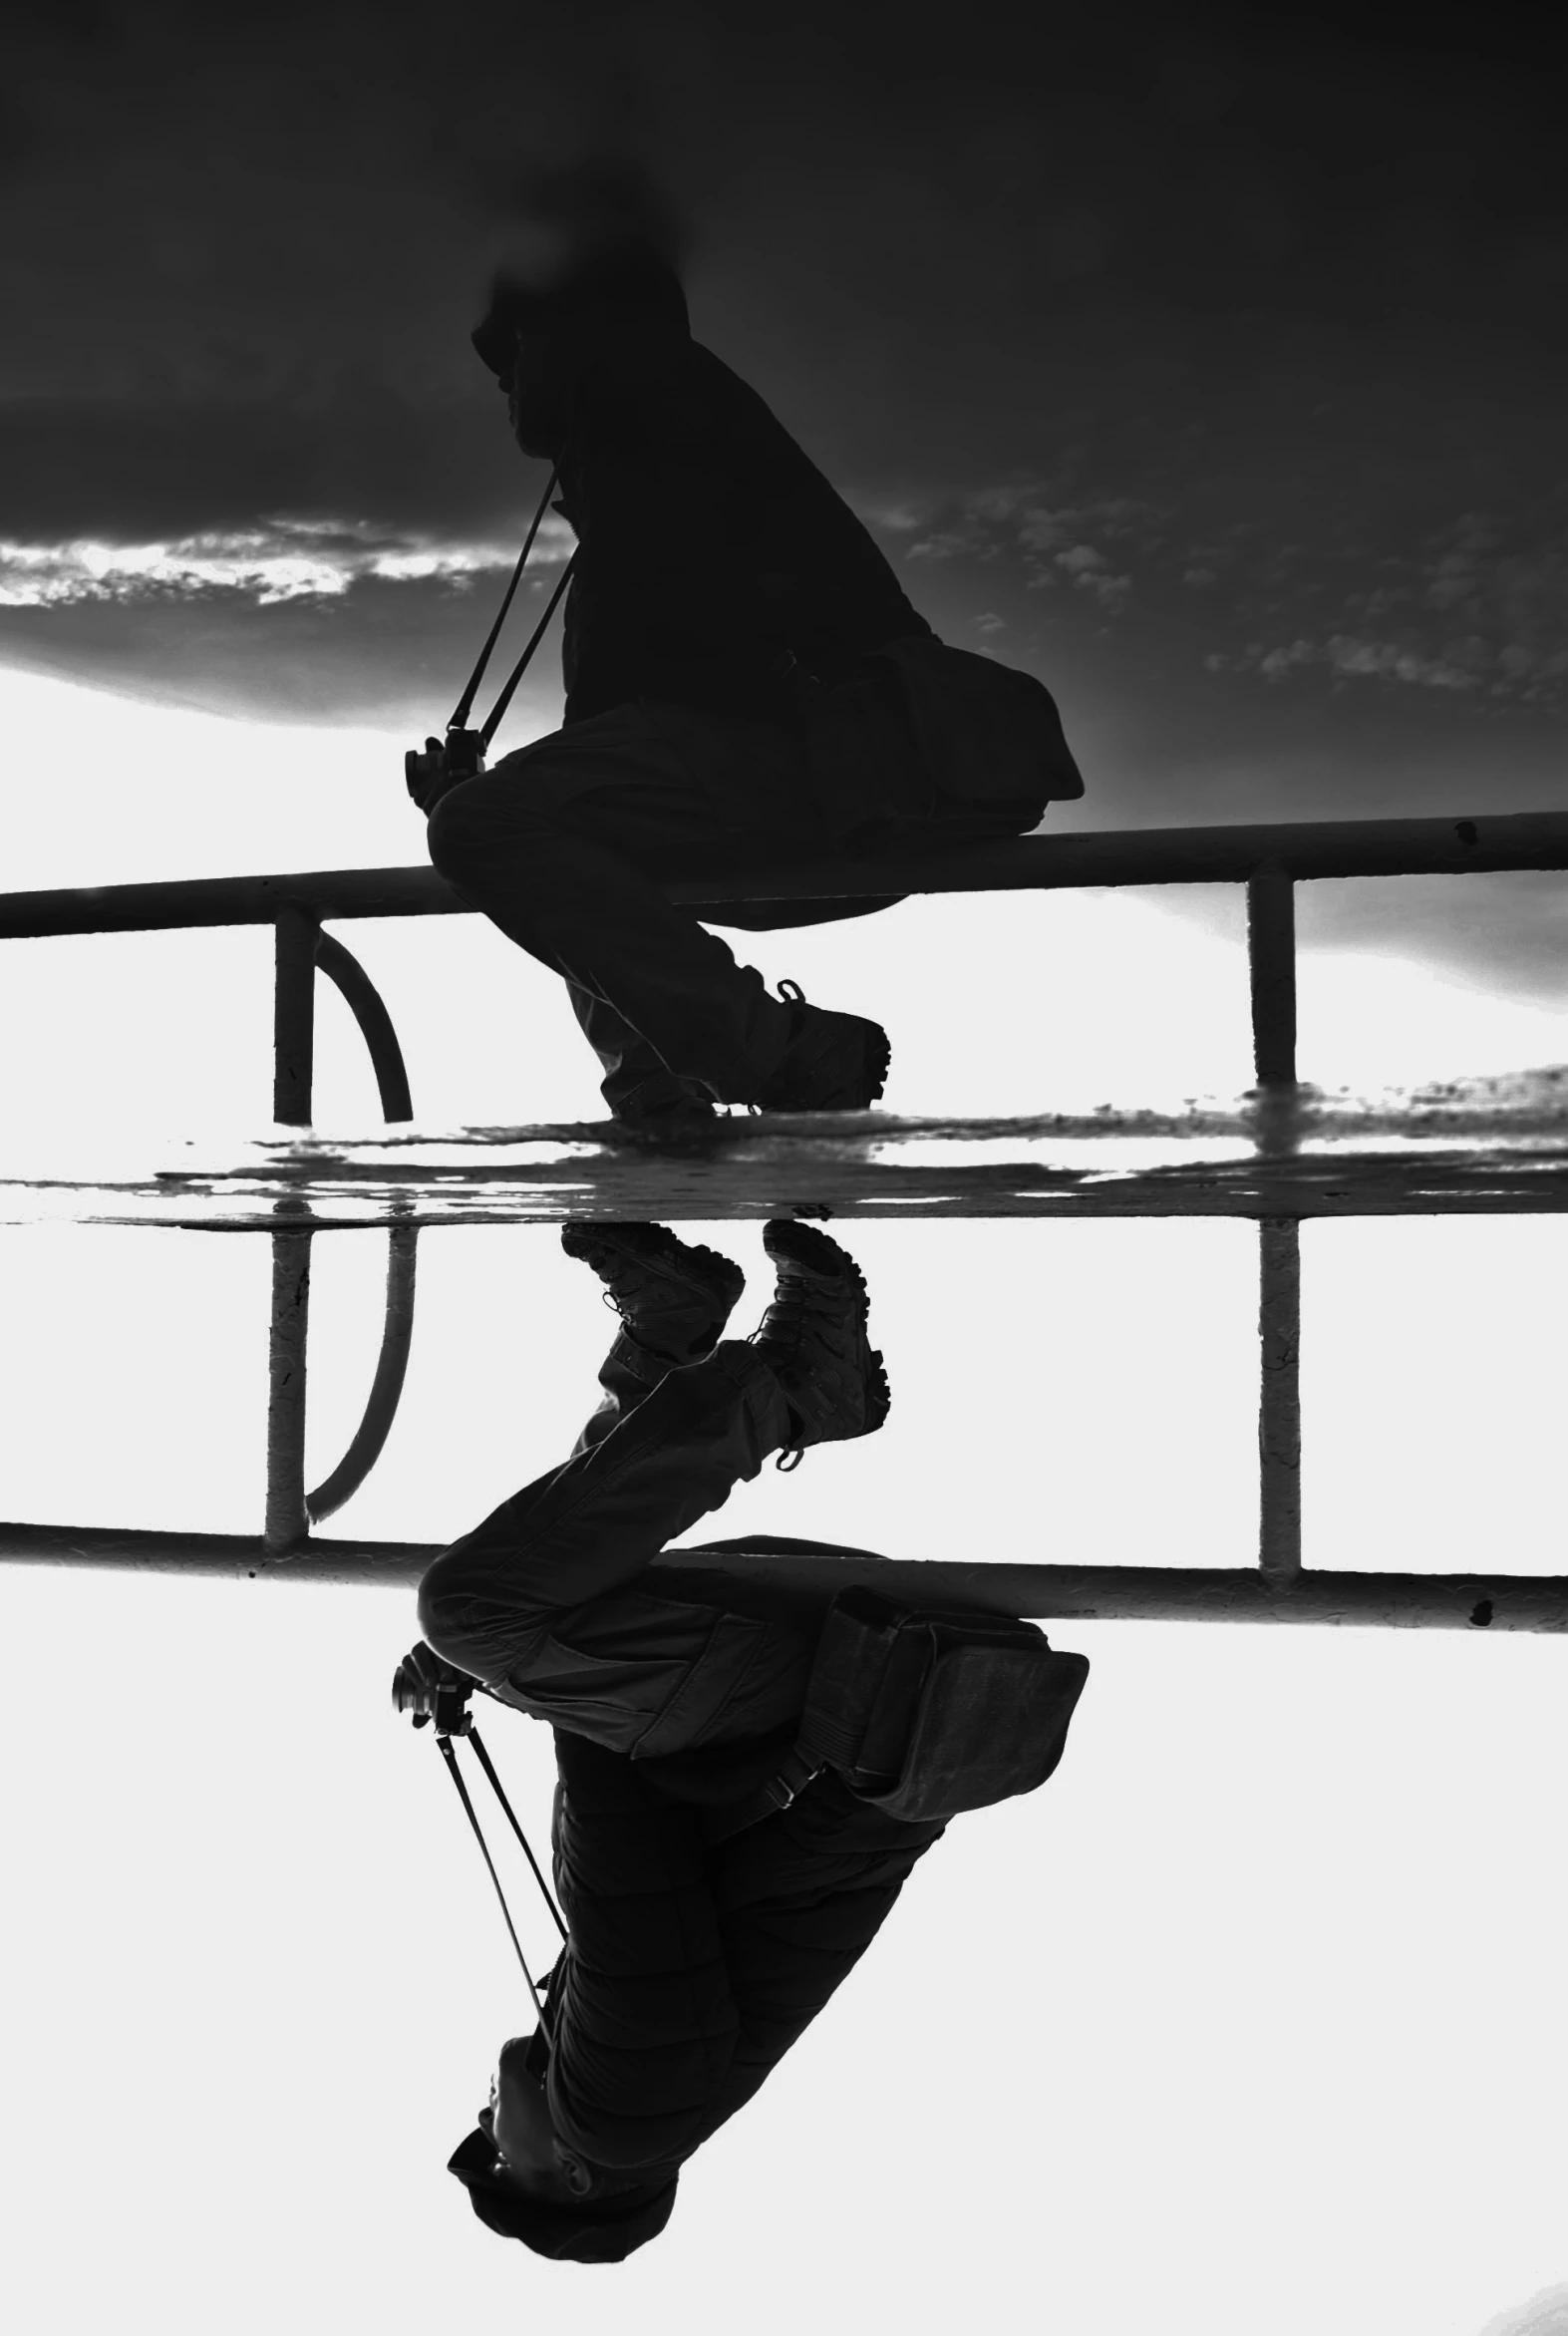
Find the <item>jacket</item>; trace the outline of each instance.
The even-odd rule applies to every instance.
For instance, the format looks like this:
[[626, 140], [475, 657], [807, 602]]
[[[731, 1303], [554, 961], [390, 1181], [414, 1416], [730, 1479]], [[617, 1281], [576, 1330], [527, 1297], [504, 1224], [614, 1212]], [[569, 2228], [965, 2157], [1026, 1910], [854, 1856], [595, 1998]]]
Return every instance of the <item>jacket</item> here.
[[790, 1806], [716, 1847], [708, 1844], [688, 1781], [560, 1730], [552, 1838], [556, 1887], [571, 1934], [548, 1983], [550, 2032], [534, 2042], [556, 2132], [594, 2166], [654, 2178], [674, 2170], [750, 2100], [850, 1972], [884, 1921], [912, 1868], [945, 1827], [902, 1825], [859, 1802], [830, 1774], [816, 1779]]
[[[858, 852], [921, 844], [932, 818], [970, 820], [974, 836], [1027, 834], [1053, 800], [1081, 797], [1085, 788], [1050, 694], [1035, 677], [942, 642], [910, 601], [871, 535], [759, 396], [711, 352], [674, 328], [638, 327], [601, 316], [561, 352], [565, 420], [557, 507], [580, 538], [564, 616], [565, 727], [635, 699], [668, 715], [690, 708], [784, 733], [799, 750], [799, 783], [832, 846]], [[748, 827], [745, 737], [678, 723], [686, 762], [726, 828]], [[752, 930], [816, 921], [891, 905], [894, 896], [833, 909], [781, 902], [724, 919]]]
[[[577, 1551], [561, 1580], [535, 1567], [536, 1636], [490, 1694], [553, 1725], [558, 1777], [552, 1835], [557, 1891], [572, 1935], [549, 1980], [552, 2042], [535, 2041], [556, 2131], [595, 2166], [653, 2175], [677, 2167], [753, 2095], [869, 1945], [915, 1861], [945, 1828], [903, 1825], [860, 1802], [831, 1773], [816, 1778], [789, 1807], [720, 1843], [709, 1840], [703, 1811], [751, 1796], [793, 1744], [829, 1590], [793, 1593], [747, 1579], [743, 1568], [681, 1570], [678, 1551], [626, 1579], [591, 1579], [592, 1557]], [[706, 1544], [728, 1553], [870, 1554], [775, 1535]]]
[[568, 726], [638, 697], [763, 718], [787, 717], [792, 702], [791, 659], [816, 676], [836, 675], [863, 653], [901, 636], [934, 637], [867, 530], [757, 394], [707, 349], [676, 333], [609, 323], [581, 339], [570, 356], [558, 503], [580, 541], [565, 605], [562, 662]]

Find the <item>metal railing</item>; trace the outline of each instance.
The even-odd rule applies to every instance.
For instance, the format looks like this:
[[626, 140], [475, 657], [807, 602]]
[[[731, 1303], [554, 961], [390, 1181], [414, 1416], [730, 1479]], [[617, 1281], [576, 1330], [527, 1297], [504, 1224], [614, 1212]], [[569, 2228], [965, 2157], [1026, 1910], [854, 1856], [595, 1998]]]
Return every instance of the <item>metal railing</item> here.
[[[305, 1491], [304, 1461], [309, 1283], [312, 1230], [293, 1224], [272, 1234], [265, 1546], [272, 1550], [292, 1547], [317, 1523], [344, 1505], [368, 1476], [384, 1448], [400, 1400], [412, 1338], [415, 1293], [417, 1227], [394, 1225], [390, 1230], [383, 1340], [364, 1416], [341, 1462], [314, 1492]], [[364, 969], [307, 909], [292, 903], [275, 913], [273, 1120], [282, 1125], [309, 1127], [313, 1108], [315, 977], [318, 969], [332, 979], [350, 1007], [371, 1056], [384, 1118], [390, 1125], [413, 1120], [407, 1072], [390, 1016]]]
[[[1320, 1204], [1285, 1172], [1299, 1145], [1302, 1091], [1297, 1080], [1295, 883], [1325, 878], [1568, 868], [1568, 813], [1482, 819], [1345, 822], [1030, 837], [942, 854], [701, 873], [667, 883], [668, 894], [715, 924], [742, 903], [1002, 890], [1228, 882], [1245, 884], [1257, 1140], [1274, 1172], [1230, 1191], [1226, 1211], [1256, 1217], [1259, 1229], [1259, 1550], [1255, 1566], [1211, 1569], [945, 1562], [795, 1553], [785, 1542], [746, 1559], [748, 1573], [794, 1584], [872, 1579], [909, 1597], [946, 1598], [1042, 1617], [1264, 1620], [1568, 1630], [1568, 1577], [1305, 1571], [1301, 1563], [1300, 1219]], [[303, 1489], [310, 1242], [325, 1228], [302, 1198], [274, 1201], [266, 1524], [258, 1537], [0, 1524], [0, 1559], [342, 1581], [416, 1581], [436, 1547], [314, 1538], [309, 1527], [342, 1505], [363, 1482], [385, 1443], [403, 1381], [412, 1326], [416, 1227], [409, 1199], [391, 1202], [387, 1314], [381, 1358], [362, 1424], [341, 1464], [313, 1495]], [[261, 922], [275, 927], [274, 1120], [296, 1129], [311, 1125], [315, 971], [325, 972], [343, 992], [367, 1041], [388, 1124], [413, 1120], [408, 1085], [390, 1017], [361, 966], [320, 927], [324, 917], [472, 913], [432, 869], [332, 871], [0, 895], [0, 939]], [[1568, 1208], [1562, 1176], [1489, 1182], [1483, 1194], [1431, 1180], [1376, 1207], [1423, 1212]], [[1210, 1204], [1171, 1193], [1119, 1201], [1116, 1213], [1208, 1213]], [[724, 1215], [719, 1186], [689, 1179], [685, 1204], [659, 1213]], [[1338, 1167], [1334, 1213], [1357, 1213], [1356, 1163]], [[1017, 1213], [1055, 1213], [1055, 1201], [1018, 1194]], [[733, 1197], [752, 1174], [743, 1158], [722, 1189]], [[650, 1193], [656, 1183], [657, 1146], [639, 1156]], [[767, 1171], [759, 1168], [744, 1214], [758, 1212]], [[818, 1146], [817, 1179], [831, 1175], [832, 1149]], [[807, 1114], [778, 1123], [810, 1139]], [[672, 1563], [724, 1562], [681, 1550]], [[857, 1190], [878, 1181], [874, 1167], [860, 1171]]]

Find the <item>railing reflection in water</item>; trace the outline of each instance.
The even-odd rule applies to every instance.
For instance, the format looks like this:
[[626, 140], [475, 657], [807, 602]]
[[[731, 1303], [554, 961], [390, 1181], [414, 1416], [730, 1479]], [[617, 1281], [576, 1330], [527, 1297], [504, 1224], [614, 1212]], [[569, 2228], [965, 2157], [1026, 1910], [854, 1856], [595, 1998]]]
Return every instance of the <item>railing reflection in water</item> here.
[[[1428, 1097], [1424, 1110], [1339, 1110], [1297, 1080], [1295, 886], [1301, 879], [1568, 868], [1568, 814], [1463, 821], [1363, 822], [1037, 837], [918, 859], [690, 877], [667, 888], [716, 924], [740, 901], [1193, 882], [1245, 884], [1255, 1087], [1229, 1132], [1247, 1138], [1245, 1159], [1186, 1179], [1159, 1169], [1107, 1179], [974, 1168], [915, 1179], [897, 1164], [900, 1146], [944, 1134], [959, 1150], [1044, 1123], [899, 1123], [877, 1114], [749, 1121], [706, 1162], [625, 1143], [610, 1129], [496, 1131], [511, 1140], [573, 1137], [575, 1176], [488, 1210], [516, 1221], [582, 1213], [720, 1217], [787, 1212], [884, 1215], [913, 1200], [929, 1214], [1245, 1214], [1259, 1224], [1259, 1548], [1255, 1566], [1211, 1569], [898, 1561], [772, 1552], [746, 1558], [749, 1573], [840, 1584], [868, 1576], [908, 1597], [958, 1600], [1037, 1617], [1276, 1620], [1568, 1630], [1568, 1578], [1307, 1571], [1301, 1564], [1300, 1221], [1317, 1214], [1561, 1211], [1568, 1207], [1568, 1128], [1549, 1072], [1520, 1098]], [[361, 1424], [340, 1464], [313, 1493], [304, 1478], [310, 1252], [331, 1193], [332, 1156], [303, 1142], [293, 1156], [278, 1151], [268, 1215], [181, 1216], [165, 1204], [159, 1221], [268, 1223], [273, 1255], [265, 1527], [258, 1537], [0, 1525], [0, 1558], [308, 1579], [414, 1582], [436, 1551], [423, 1545], [321, 1540], [311, 1530], [358, 1491], [384, 1447], [402, 1389], [412, 1331], [418, 1226], [452, 1210], [420, 1211], [412, 1159], [368, 1178], [373, 1215], [390, 1230], [383, 1347]], [[322, 926], [322, 918], [470, 912], [432, 870], [390, 868], [0, 897], [0, 937], [266, 922], [276, 930], [273, 1120], [285, 1129], [311, 1128], [316, 971], [341, 990], [366, 1040], [389, 1129], [413, 1122], [408, 1080], [390, 1016], [362, 967]], [[1322, 1158], [1324, 1134], [1351, 1142], [1340, 1158]], [[1356, 1149], [1357, 1129], [1384, 1137], [1383, 1150]]]

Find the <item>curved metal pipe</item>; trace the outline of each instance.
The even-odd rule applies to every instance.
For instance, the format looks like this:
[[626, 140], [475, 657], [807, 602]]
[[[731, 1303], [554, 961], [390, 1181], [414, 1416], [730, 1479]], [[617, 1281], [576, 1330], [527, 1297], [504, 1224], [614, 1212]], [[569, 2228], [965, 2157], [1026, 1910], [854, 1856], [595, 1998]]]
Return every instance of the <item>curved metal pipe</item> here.
[[359, 961], [335, 938], [319, 930], [315, 934], [315, 963], [337, 986], [349, 1006], [365, 1039], [377, 1080], [384, 1117], [387, 1122], [409, 1121], [414, 1117], [406, 1069], [391, 1018], [384, 1003]]
[[338, 1466], [317, 1490], [306, 1495], [306, 1514], [312, 1526], [341, 1508], [364, 1482], [384, 1448], [401, 1397], [411, 1345], [414, 1313], [417, 1226], [395, 1226], [390, 1231], [384, 1332], [377, 1367], [361, 1424]]
[[[417, 1226], [395, 1225], [390, 1229], [383, 1337], [375, 1374], [361, 1423], [340, 1463], [314, 1492], [305, 1495], [305, 1515], [312, 1526], [342, 1507], [362, 1485], [384, 1449], [403, 1390], [412, 1338], [416, 1279]], [[319, 930], [315, 937], [315, 962], [339, 989], [353, 1013], [370, 1054], [386, 1122], [412, 1121], [413, 1111], [405, 1063], [388, 1010], [361, 964], [339, 941]]]

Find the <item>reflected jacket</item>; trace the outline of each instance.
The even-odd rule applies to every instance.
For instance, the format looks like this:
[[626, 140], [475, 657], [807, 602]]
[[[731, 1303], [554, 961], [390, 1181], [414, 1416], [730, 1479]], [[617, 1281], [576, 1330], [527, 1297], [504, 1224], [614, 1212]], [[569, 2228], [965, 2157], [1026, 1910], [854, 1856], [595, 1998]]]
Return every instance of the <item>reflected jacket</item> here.
[[549, 2038], [535, 2037], [533, 2066], [544, 2075], [554, 2130], [597, 2168], [639, 2170], [645, 2179], [676, 2169], [749, 2100], [849, 1973], [884, 1921], [913, 1865], [945, 1828], [902, 1824], [857, 1801], [831, 1773], [819, 1777], [789, 1806], [715, 1846], [706, 1839], [701, 1807], [653, 1765], [632, 1762], [587, 1739], [559, 1730], [552, 1844], [557, 1892], [571, 1933], [548, 1982]]
[[[676, 2168], [752, 2097], [869, 1946], [913, 1866], [945, 1826], [901, 1824], [859, 1800], [830, 1772], [817, 1777], [789, 1806], [723, 1841], [710, 1841], [704, 1813], [742, 1801], [774, 1774], [795, 1737], [828, 1590], [794, 1593], [746, 1577], [743, 1567], [681, 1569], [679, 1551], [570, 1607], [549, 1602], [566, 1585], [539, 1582], [539, 1635], [492, 1695], [553, 1724], [558, 1778], [552, 1832], [556, 1887], [571, 1936], [552, 1973], [548, 2001], [553, 2042], [534, 2041], [556, 2131], [592, 2164], [611, 2170]], [[723, 1552], [846, 1554], [843, 1548], [773, 1535], [703, 1545]]]

